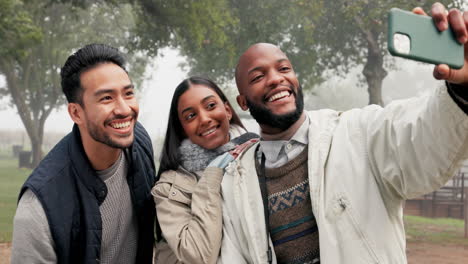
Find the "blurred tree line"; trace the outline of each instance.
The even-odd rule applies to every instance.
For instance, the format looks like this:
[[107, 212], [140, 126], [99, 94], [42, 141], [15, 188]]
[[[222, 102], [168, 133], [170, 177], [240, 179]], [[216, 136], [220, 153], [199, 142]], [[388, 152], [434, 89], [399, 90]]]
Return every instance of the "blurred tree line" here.
[[[331, 76], [343, 76], [358, 65], [363, 67], [361, 83], [367, 86], [369, 94], [369, 103], [382, 104], [381, 92], [382, 82], [389, 70], [397, 67], [386, 51], [386, 22], [388, 9], [394, 7], [410, 10], [418, 5], [429, 11], [433, 1], [413, 0], [356, 0], [352, 1], [338, 0], [331, 1], [321, 0], [310, 1], [302, 0], [281, 1], [277, 0], [145, 0], [0, 0], [0, 74], [5, 77], [6, 85], [0, 88], [0, 96], [9, 96], [12, 107], [16, 107], [32, 143], [33, 167], [39, 162], [42, 156], [41, 147], [43, 139], [44, 124], [51, 111], [65, 102], [61, 92], [59, 70], [70, 53], [88, 43], [106, 43], [119, 48], [127, 55], [129, 73], [137, 87], [143, 82], [146, 67], [163, 47], [176, 47], [187, 59], [185, 66], [194, 74], [207, 76], [224, 85], [232, 82], [238, 57], [247, 47], [256, 42], [271, 42], [281, 47], [292, 61], [304, 89], [311, 89]], [[445, 0], [440, 2], [449, 7], [460, 7], [466, 4], [466, 0]]]

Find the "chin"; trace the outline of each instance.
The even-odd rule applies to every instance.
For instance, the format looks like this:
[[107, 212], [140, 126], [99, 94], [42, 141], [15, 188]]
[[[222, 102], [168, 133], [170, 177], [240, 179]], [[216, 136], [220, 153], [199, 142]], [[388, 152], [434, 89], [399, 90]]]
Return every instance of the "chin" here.
[[113, 146], [119, 148], [123, 149], [126, 148], [130, 147], [133, 143], [134, 139], [133, 134], [132, 136], [123, 140], [124, 139], [120, 138], [112, 140]]
[[204, 146], [201, 146], [206, 149], [211, 150], [215, 149], [223, 145], [223, 143], [221, 143], [209, 142], [211, 143]]
[[272, 114], [279, 116], [286, 115], [293, 113], [297, 110], [296, 109], [294, 106], [293, 108], [283, 109], [276, 111], [272, 111]]
[[213, 150], [220, 146], [221, 145], [217, 146], [219, 145], [207, 145], [205, 146], [201, 146], [204, 148], [208, 150]]

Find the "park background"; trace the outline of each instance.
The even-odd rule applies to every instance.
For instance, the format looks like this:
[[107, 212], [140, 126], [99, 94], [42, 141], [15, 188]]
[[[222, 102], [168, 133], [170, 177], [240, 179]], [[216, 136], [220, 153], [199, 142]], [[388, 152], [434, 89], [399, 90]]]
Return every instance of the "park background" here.
[[[68, 0], [0, 0], [0, 222], [0, 263], [8, 263], [13, 219], [19, 189], [31, 170], [40, 160], [74, 125], [68, 116], [60, 85], [59, 71], [67, 56], [87, 43], [107, 43], [118, 48], [127, 55], [129, 73], [137, 87], [140, 106], [140, 121], [147, 129], [152, 138], [157, 162], [166, 127], [169, 108], [173, 90], [185, 78], [192, 75], [206, 76], [215, 80], [226, 93], [250, 131], [258, 132], [258, 127], [246, 112], [242, 112], [235, 102], [236, 91], [233, 70], [239, 55], [250, 45], [256, 42], [269, 42], [279, 45], [291, 59], [305, 92], [306, 110], [325, 108], [346, 110], [371, 104], [385, 105], [394, 100], [426, 95], [444, 83], [433, 79], [431, 65], [391, 57], [386, 48], [386, 19], [388, 10], [393, 6], [408, 10], [416, 6], [423, 6], [425, 10], [430, 10], [431, 1], [339, 0], [334, 1], [278, 0], [112, 0], [108, 1]], [[452, 218], [405, 216], [408, 240], [408, 254], [410, 263], [468, 263], [468, 240], [464, 236], [463, 209], [463, 205], [457, 207]], [[468, 0], [442, 1], [447, 6], [467, 9]], [[27, 158], [19, 169], [21, 155]], [[428, 201], [432, 197], [421, 197]], [[462, 173], [468, 174], [468, 167]], [[458, 194], [456, 198], [465, 199]]]

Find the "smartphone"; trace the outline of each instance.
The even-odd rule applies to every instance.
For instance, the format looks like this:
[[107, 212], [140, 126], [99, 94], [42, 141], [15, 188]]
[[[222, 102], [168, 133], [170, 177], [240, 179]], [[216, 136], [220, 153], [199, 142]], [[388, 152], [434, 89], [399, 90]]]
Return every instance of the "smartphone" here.
[[413, 13], [396, 8], [392, 8], [389, 13], [388, 20], [388, 50], [392, 55], [433, 64], [446, 64], [452, 68], [458, 69], [464, 66], [464, 46], [457, 41], [454, 32], [450, 29], [441, 32], [437, 29], [431, 17], [427, 16], [413, 14]]

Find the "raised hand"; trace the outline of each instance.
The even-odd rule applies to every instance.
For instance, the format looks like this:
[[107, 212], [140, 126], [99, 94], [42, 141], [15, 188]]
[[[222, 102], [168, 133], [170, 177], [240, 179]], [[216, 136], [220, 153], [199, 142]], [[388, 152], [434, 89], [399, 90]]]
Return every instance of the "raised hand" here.
[[[441, 31], [447, 30], [450, 25], [460, 43], [464, 45], [464, 65], [460, 70], [452, 69], [447, 65], [443, 64], [435, 66], [433, 73], [434, 77], [439, 80], [446, 80], [449, 82], [462, 85], [468, 87], [468, 43], [467, 45], [468, 37], [468, 12], [462, 12], [457, 9], [451, 9], [449, 12], [441, 3], [437, 2], [431, 7], [431, 15], [437, 28]], [[418, 7], [413, 9], [413, 13], [421, 15], [427, 15], [422, 8]]]

